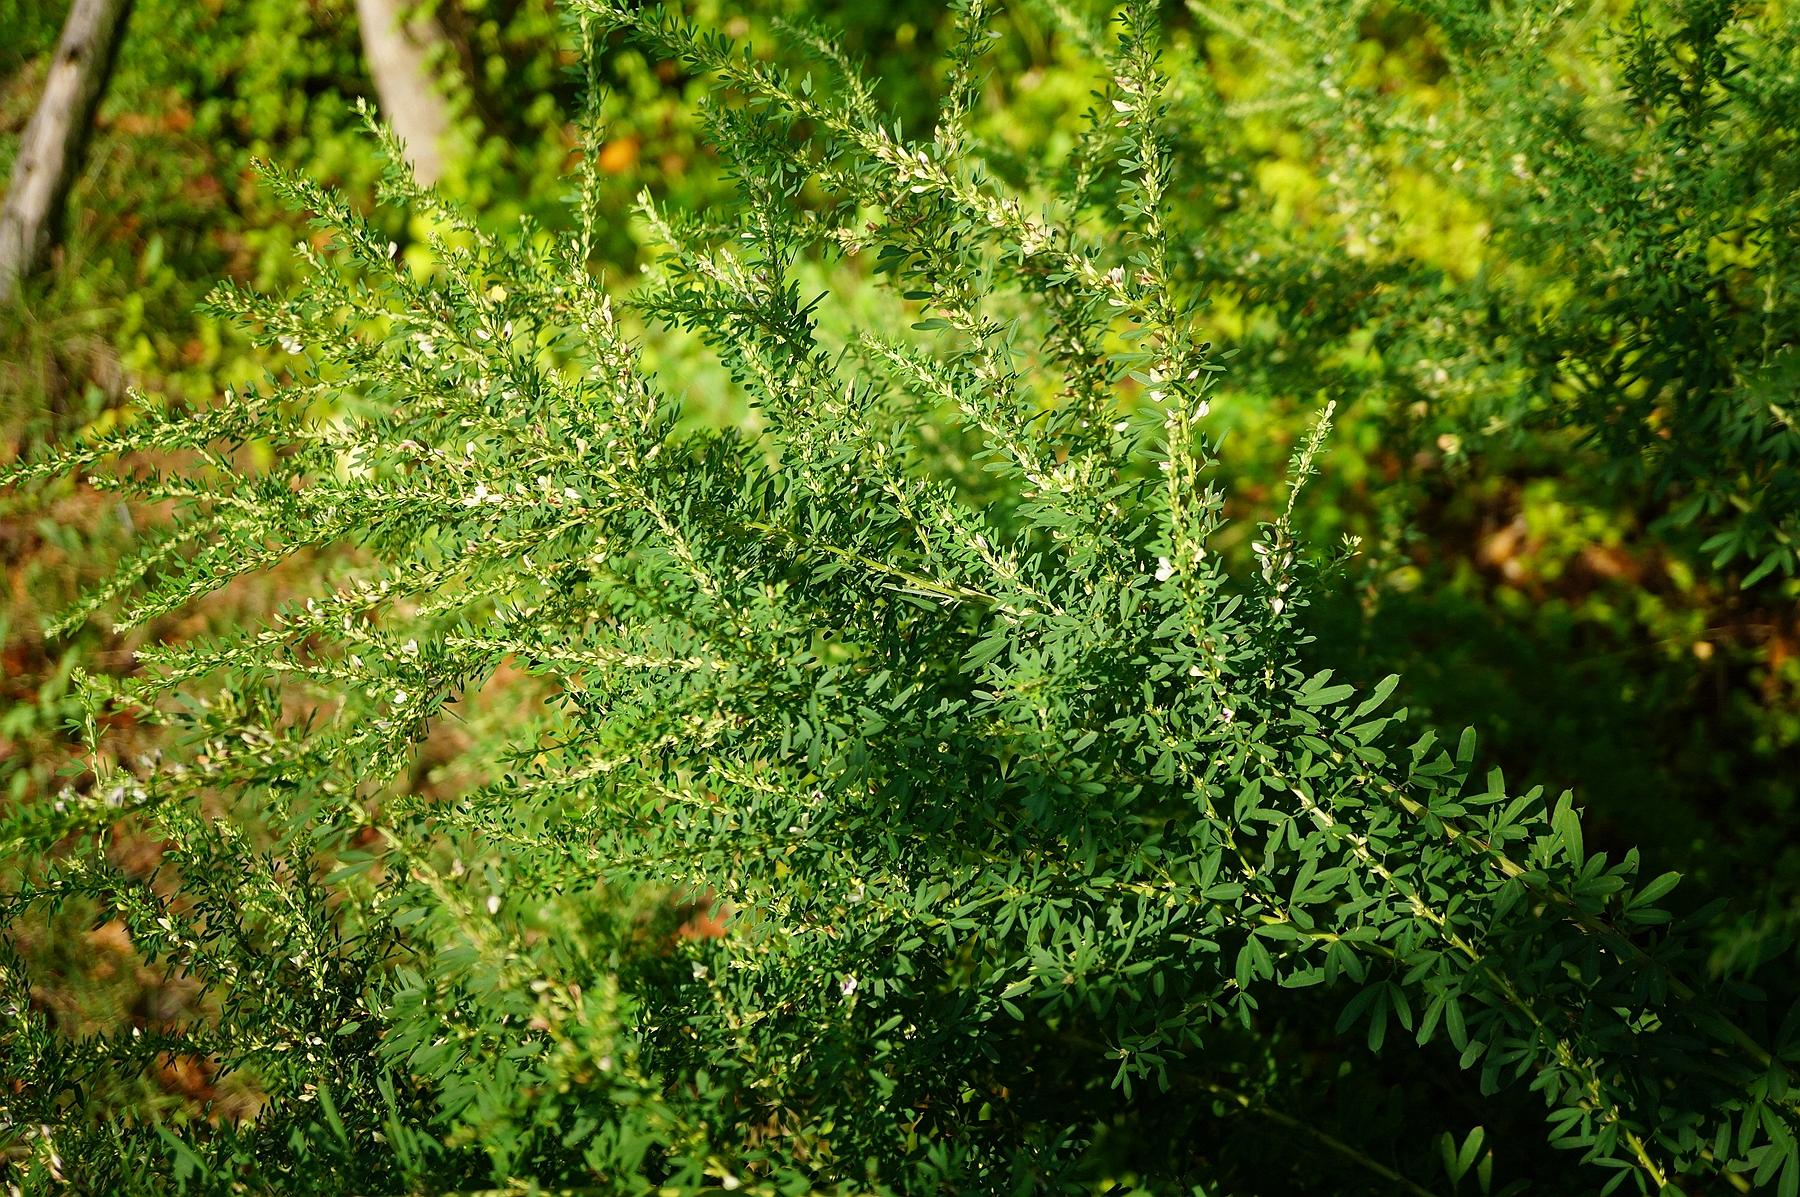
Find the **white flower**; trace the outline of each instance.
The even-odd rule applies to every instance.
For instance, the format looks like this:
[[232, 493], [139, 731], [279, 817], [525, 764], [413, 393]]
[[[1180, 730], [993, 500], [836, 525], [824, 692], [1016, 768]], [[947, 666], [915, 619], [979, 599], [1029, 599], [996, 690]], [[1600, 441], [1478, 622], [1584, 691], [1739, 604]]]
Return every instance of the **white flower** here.
[[1175, 571], [1172, 563], [1168, 557], [1159, 557], [1159, 563], [1155, 574], [1156, 580], [1160, 582], [1169, 580], [1173, 575]]
[[303, 343], [296, 337], [289, 335], [283, 335], [278, 338], [280, 346], [291, 355], [300, 355], [304, 349]]
[[393, 700], [396, 705], [407, 703], [408, 698], [408, 694], [404, 689], [394, 691]]
[[853, 995], [857, 992], [859, 985], [858, 979], [854, 976], [846, 976], [840, 984], [840, 991], [843, 996], [848, 997]]
[[483, 483], [478, 483], [474, 491], [462, 499], [462, 506], [471, 507], [484, 503], [500, 504], [505, 502], [505, 496], [500, 493], [489, 491]]
[[496, 894], [488, 897], [486, 901], [486, 908], [490, 915], [497, 915], [502, 905], [501, 898]]

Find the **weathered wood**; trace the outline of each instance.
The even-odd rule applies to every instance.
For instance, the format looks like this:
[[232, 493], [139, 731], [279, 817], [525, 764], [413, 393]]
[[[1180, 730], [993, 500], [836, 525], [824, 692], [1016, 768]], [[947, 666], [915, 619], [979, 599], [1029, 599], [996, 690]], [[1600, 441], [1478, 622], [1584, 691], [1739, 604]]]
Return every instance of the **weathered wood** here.
[[131, 0], [73, 0], [38, 106], [24, 132], [11, 175], [4, 207], [0, 209], [0, 303], [12, 302], [22, 279], [42, 268], [58, 238], [64, 201], [80, 167], [95, 108], [104, 92]]
[[357, 0], [357, 13], [366, 62], [375, 87], [383, 117], [403, 143], [408, 162], [419, 181], [429, 184], [441, 177], [443, 144], [451, 125], [446, 97], [439, 88], [432, 62], [433, 54], [448, 44], [442, 29], [433, 18], [419, 12], [418, 0]]

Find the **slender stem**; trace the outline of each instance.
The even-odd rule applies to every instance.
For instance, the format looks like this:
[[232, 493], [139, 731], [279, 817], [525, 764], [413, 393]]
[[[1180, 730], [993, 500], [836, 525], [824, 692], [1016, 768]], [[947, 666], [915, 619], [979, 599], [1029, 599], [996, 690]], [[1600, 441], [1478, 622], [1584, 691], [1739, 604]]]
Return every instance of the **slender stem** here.
[[[1639, 962], [1650, 962], [1651, 956], [1625, 933], [1602, 919], [1579, 909], [1568, 894], [1553, 888], [1532, 887], [1566, 911], [1573, 922], [1588, 932], [1608, 936]], [[1460, 826], [1453, 820], [1437, 816], [1446, 838], [1453, 843], [1465, 840], [1490, 859], [1507, 879], [1521, 879], [1528, 871], [1486, 839]], [[1716, 1025], [1757, 1067], [1766, 1068], [1773, 1062], [1769, 1051], [1732, 1020], [1719, 1018]], [[1670, 990], [1680, 1002], [1697, 1001], [1698, 993], [1679, 977], [1669, 973], [1666, 978]], [[1392, 796], [1401, 809], [1415, 817], [1424, 818], [1431, 812], [1423, 805], [1394, 788]], [[1792, 1103], [1795, 1108], [1800, 1108], [1800, 1103]]]
[[1235, 1103], [1245, 1110], [1258, 1115], [1286, 1128], [1301, 1131], [1325, 1147], [1390, 1182], [1414, 1197], [1439, 1197], [1436, 1193], [1411, 1180], [1396, 1170], [1371, 1157], [1367, 1153], [1308, 1122], [1291, 1116], [1241, 1092], [1213, 1082], [1202, 1082], [1202, 1087], [1218, 1096]]
[[757, 521], [745, 521], [742, 526], [763, 535], [782, 539], [804, 551], [819, 551], [856, 564], [871, 571], [897, 578], [913, 590], [954, 601], [974, 602], [992, 606], [1002, 605], [997, 597], [986, 592], [930, 578], [827, 543], [802, 541], [788, 530]]

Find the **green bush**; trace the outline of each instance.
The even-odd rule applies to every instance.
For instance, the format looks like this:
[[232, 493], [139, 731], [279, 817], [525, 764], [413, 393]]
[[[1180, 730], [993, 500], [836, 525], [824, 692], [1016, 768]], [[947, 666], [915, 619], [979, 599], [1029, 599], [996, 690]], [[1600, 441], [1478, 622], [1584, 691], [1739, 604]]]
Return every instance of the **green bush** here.
[[[545, 1189], [960, 1192], [1111, 1191], [1675, 1191], [1688, 1180], [1800, 1186], [1787, 1067], [1800, 1045], [1745, 979], [1715, 979], [1695, 938], [1660, 906], [1677, 879], [1589, 849], [1572, 800], [1474, 775], [1474, 740], [1403, 734], [1392, 677], [1363, 692], [1307, 665], [1311, 605], [1344, 562], [1299, 536], [1332, 409], [1318, 411], [1263, 522], [1231, 521], [1211, 408], [1225, 367], [1196, 321], [1209, 293], [1175, 250], [1186, 69], [1167, 76], [1152, 4], [1127, 4], [1087, 118], [1067, 152], [987, 164], [977, 108], [990, 18], [979, 0], [957, 7], [942, 103], [927, 134], [906, 136], [827, 31], [791, 26], [772, 57], [658, 11], [587, 0], [571, 6], [589, 59], [617, 38], [692, 75], [733, 201], [694, 214], [642, 199], [636, 219], [657, 254], [637, 288], [609, 293], [593, 266], [607, 228], [598, 127], [589, 127], [572, 229], [492, 230], [390, 169], [379, 197], [423, 234], [414, 254], [338, 193], [275, 169], [270, 187], [332, 236], [288, 300], [223, 286], [212, 309], [247, 326], [279, 372], [212, 405], [167, 405], [12, 470], [15, 485], [67, 474], [177, 515], [58, 623], [142, 625], [311, 551], [332, 550], [309, 588], [264, 624], [144, 650], [145, 676], [80, 681], [85, 741], [127, 718], [168, 725], [160, 757], [94, 760], [54, 801], [10, 807], [0, 827], [27, 879], [5, 898], [8, 922], [82, 902], [117, 920], [139, 953], [209, 995], [189, 1012], [79, 1039], [56, 1033], [19, 952], [4, 956], [7, 1153], [22, 1190], [363, 1192]], [[99, 1096], [145, 1067], [190, 1070], [212, 1107], [120, 1115]], [[751, 410], [740, 428], [694, 418], [678, 382], [720, 370]], [[420, 753], [456, 726], [454, 764], [420, 777]], [[126, 826], [161, 845], [148, 869], [115, 850]]]
[[1246, 511], [1282, 459], [1301, 412], [1330, 398], [1340, 415], [1319, 498], [1301, 516], [1310, 534], [1359, 534], [1364, 556], [1326, 603], [1312, 660], [1359, 678], [1404, 672], [1415, 711], [1439, 726], [1479, 721], [1487, 751], [1513, 771], [1579, 788], [1598, 817], [1596, 838], [1693, 871], [1696, 891], [1783, 913], [1760, 923], [1761, 953], [1791, 951], [1800, 673], [1794, 657], [1800, 437], [1793, 425], [1795, 200], [1800, 150], [1787, 121], [1800, 62], [1800, 26], [1790, 5], [1655, 2], [1613, 5], [1413, 3], [1197, 3], [1194, 27], [1173, 41], [1182, 137], [1173, 192], [1180, 262], [1208, 301], [1205, 328], [1233, 358], [1216, 405], [1231, 435], [1223, 464]]

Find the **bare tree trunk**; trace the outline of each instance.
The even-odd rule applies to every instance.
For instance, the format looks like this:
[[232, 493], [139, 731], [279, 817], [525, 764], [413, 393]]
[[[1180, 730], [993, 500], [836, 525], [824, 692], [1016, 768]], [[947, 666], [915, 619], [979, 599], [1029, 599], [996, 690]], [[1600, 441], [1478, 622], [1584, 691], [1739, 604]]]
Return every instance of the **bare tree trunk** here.
[[385, 119], [404, 144], [407, 159], [420, 182], [433, 183], [441, 176], [443, 144], [451, 126], [447, 101], [439, 87], [432, 66], [433, 53], [448, 43], [442, 29], [433, 18], [416, 12], [418, 0], [357, 0], [357, 10], [364, 52]]
[[64, 200], [79, 170], [93, 115], [110, 75], [114, 53], [131, 0], [74, 0], [48, 74], [40, 103], [24, 132], [0, 218], [0, 303], [11, 303], [23, 278], [41, 269], [57, 237]]

